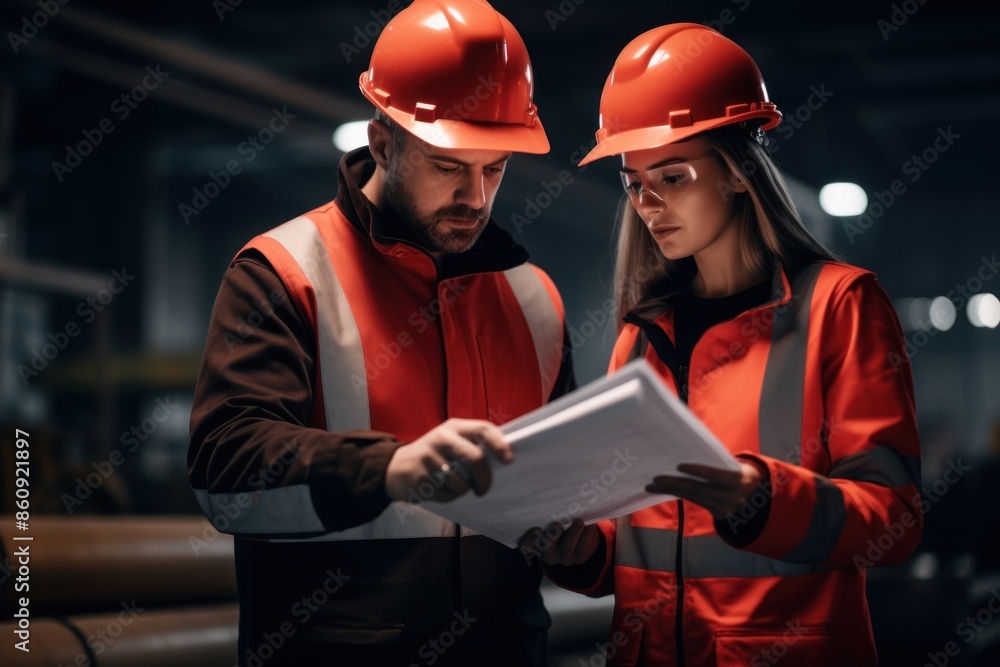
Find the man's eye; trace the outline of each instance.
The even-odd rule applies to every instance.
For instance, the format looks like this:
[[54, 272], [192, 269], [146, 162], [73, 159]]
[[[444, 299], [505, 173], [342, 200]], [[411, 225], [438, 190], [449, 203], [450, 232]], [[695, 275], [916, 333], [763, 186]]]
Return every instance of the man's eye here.
[[484, 169], [486, 175], [491, 176], [495, 176], [499, 175], [503, 173], [504, 169], [503, 167], [488, 167]]
[[452, 175], [458, 171], [458, 167], [446, 167], [439, 165], [434, 164], [435, 167], [439, 173], [446, 175]]

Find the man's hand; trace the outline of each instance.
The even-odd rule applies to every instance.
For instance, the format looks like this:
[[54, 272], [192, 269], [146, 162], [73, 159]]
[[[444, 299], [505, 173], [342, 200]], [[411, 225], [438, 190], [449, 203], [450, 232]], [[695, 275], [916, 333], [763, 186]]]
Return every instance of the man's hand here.
[[601, 534], [597, 524], [586, 526], [581, 520], [575, 519], [566, 530], [558, 523], [552, 523], [544, 531], [538, 527], [528, 530], [519, 541], [519, 548], [522, 553], [538, 555], [545, 564], [567, 566], [584, 563], [593, 556], [601, 542]]
[[701, 479], [663, 475], [654, 477], [653, 482], [645, 487], [648, 492], [675, 495], [704, 507], [717, 519], [722, 519], [738, 510], [743, 502], [756, 490], [765, 476], [757, 466], [740, 460], [741, 471], [736, 472], [698, 464], [683, 464], [677, 467], [679, 471]]
[[[397, 449], [389, 461], [385, 483], [387, 495], [393, 500], [408, 500], [415, 490], [421, 500], [450, 501], [472, 489], [478, 495], [484, 494], [490, 486], [492, 478], [487, 457], [488, 452], [504, 464], [513, 461], [513, 450], [498, 428], [490, 422], [481, 420], [449, 419], [412, 442]], [[426, 495], [428, 487], [433, 489], [430, 496]]]

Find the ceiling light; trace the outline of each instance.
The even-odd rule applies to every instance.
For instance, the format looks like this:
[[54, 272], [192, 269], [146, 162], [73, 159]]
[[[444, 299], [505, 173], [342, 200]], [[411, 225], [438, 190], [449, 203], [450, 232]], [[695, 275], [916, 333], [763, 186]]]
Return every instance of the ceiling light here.
[[956, 308], [951, 300], [944, 296], [940, 296], [933, 299], [930, 304], [929, 311], [930, 321], [932, 326], [941, 331], [947, 331], [952, 328], [956, 320]]
[[1000, 300], [995, 295], [988, 293], [974, 295], [969, 301], [966, 310], [969, 321], [976, 327], [995, 328], [1000, 325]]
[[856, 184], [844, 182], [828, 183], [820, 189], [819, 200], [822, 209], [829, 215], [840, 217], [856, 216], [862, 214], [868, 206], [868, 199], [864, 190]]
[[369, 123], [368, 119], [346, 123], [338, 127], [333, 134], [333, 142], [337, 149], [345, 153], [368, 144], [367, 128]]

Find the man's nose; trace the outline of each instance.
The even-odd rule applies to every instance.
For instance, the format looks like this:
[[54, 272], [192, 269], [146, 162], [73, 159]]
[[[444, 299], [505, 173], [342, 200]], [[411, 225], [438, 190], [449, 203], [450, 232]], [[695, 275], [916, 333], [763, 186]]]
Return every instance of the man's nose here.
[[477, 210], [485, 206], [486, 200], [486, 187], [484, 175], [480, 172], [470, 171], [463, 176], [459, 189], [456, 194], [456, 198], [458, 202]]

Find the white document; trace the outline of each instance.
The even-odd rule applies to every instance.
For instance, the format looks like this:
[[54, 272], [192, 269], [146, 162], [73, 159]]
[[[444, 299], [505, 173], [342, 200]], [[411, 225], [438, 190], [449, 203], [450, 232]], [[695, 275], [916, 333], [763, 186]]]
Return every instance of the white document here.
[[424, 502], [422, 507], [513, 548], [528, 529], [579, 518], [587, 524], [636, 511], [674, 498], [668, 495], [647, 493], [644, 487], [658, 474], [676, 474], [679, 463], [697, 463], [738, 471], [738, 462], [707, 428], [665, 386], [646, 361], [638, 359], [610, 374], [500, 427], [514, 447], [515, 459], [509, 466], [491, 460], [492, 485], [484, 497], [468, 493], [448, 503]]

